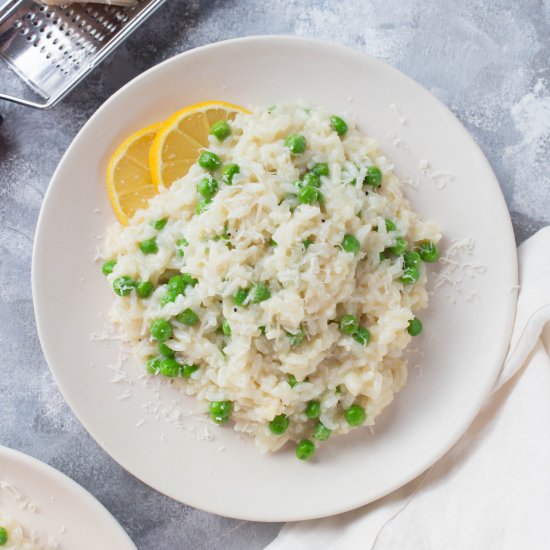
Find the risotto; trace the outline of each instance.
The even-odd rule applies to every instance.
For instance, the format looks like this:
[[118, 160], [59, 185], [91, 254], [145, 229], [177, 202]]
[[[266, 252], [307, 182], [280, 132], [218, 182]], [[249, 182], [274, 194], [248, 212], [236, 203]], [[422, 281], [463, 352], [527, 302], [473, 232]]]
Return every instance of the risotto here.
[[231, 420], [236, 431], [250, 433], [262, 451], [275, 451], [290, 440], [296, 442], [297, 458], [305, 459], [332, 434], [344, 434], [361, 425], [371, 425], [406, 381], [407, 371], [402, 351], [423, 328], [415, 312], [427, 306], [426, 263], [438, 260], [440, 233], [437, 224], [418, 217], [402, 194], [402, 185], [374, 140], [361, 134], [350, 121], [304, 105], [280, 105], [238, 114], [233, 121], [213, 124], [209, 148], [203, 152], [186, 176], [150, 200], [148, 207], [137, 212], [126, 227], [115, 225], [108, 229], [103, 270], [117, 295], [109, 316], [151, 376], [167, 377], [205, 405], [204, 409], [218, 425]]
[[[16, 521], [10, 517], [0, 515], [0, 546], [6, 550], [41, 550], [44, 548], [36, 544], [30, 539], [25, 536], [22, 526]], [[52, 546], [48, 546], [48, 548], [53, 548]]]

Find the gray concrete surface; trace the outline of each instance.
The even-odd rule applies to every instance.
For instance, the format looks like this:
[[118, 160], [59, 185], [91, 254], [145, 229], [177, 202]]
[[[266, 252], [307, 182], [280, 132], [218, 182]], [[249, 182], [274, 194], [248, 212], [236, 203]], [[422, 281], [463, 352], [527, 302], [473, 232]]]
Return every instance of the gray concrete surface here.
[[[8, 104], [0, 104], [4, 119], [0, 132], [0, 443], [24, 451], [62, 470], [92, 493], [114, 514], [140, 549], [260, 549], [276, 535], [280, 526], [236, 521], [218, 517], [184, 506], [148, 488], [117, 465], [87, 434], [62, 399], [43, 358], [34, 324], [30, 282], [31, 253], [35, 224], [46, 187], [62, 154], [85, 121], [113, 92], [142, 71], [175, 54], [204, 44], [233, 37], [260, 34], [296, 34], [343, 44], [374, 55], [390, 63], [423, 84], [454, 111], [483, 149], [498, 176], [510, 210], [518, 243], [550, 221], [550, 2], [546, 0], [461, 0], [364, 0], [171, 0], [54, 110], [41, 113]], [[0, 70], [0, 87], [16, 87], [16, 79], [2, 66]]]

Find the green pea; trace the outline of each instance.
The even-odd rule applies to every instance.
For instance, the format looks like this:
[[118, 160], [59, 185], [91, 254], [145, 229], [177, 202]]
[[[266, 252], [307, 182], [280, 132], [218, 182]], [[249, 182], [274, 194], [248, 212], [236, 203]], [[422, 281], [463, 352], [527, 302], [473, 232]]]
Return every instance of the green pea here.
[[147, 372], [153, 375], [159, 374], [160, 370], [160, 365], [162, 358], [160, 357], [152, 357], [147, 360], [146, 364], [146, 368]]
[[159, 231], [163, 229], [166, 225], [168, 220], [167, 218], [162, 218], [164, 219], [161, 219], [154, 221], [152, 225], [153, 225], [154, 229], [158, 230]]
[[160, 304], [162, 307], [169, 303], [175, 302], [175, 301], [177, 297], [180, 293], [176, 291], [172, 290], [168, 290], [166, 293], [161, 296], [159, 300]]
[[159, 353], [164, 357], [174, 357], [176, 352], [172, 349], [167, 346], [164, 342], [160, 342], [158, 346]]
[[210, 403], [210, 413], [212, 420], [218, 424], [222, 424], [228, 421], [231, 415], [232, 409], [232, 401], [214, 401]]
[[234, 303], [239, 306], [242, 306], [245, 302], [249, 294], [250, 290], [247, 288], [239, 288], [233, 298]]
[[389, 249], [393, 255], [398, 256], [403, 255], [407, 249], [408, 244], [406, 240], [402, 237], [398, 237], [396, 240], [395, 244], [391, 247], [389, 247]]
[[197, 279], [192, 277], [189, 273], [182, 273], [184, 274], [174, 276], [169, 279], [168, 283], [168, 287], [169, 291], [176, 293], [176, 295], [180, 294], [184, 294], [187, 287], [190, 286], [194, 287], [198, 283]]
[[299, 204], [311, 204], [314, 202], [322, 202], [323, 198], [322, 194], [316, 187], [310, 186], [304, 186], [298, 191], [297, 198]]
[[404, 254], [403, 258], [403, 262], [405, 267], [417, 267], [419, 266], [421, 261], [421, 257], [419, 253], [414, 251], [409, 251]]
[[423, 326], [422, 322], [416, 317], [412, 319], [409, 322], [407, 330], [409, 334], [414, 337], [422, 333], [423, 327]]
[[287, 381], [290, 387], [292, 388], [297, 384], [297, 380], [295, 375], [291, 374], [288, 377]]
[[109, 260], [105, 262], [102, 266], [102, 272], [104, 275], [108, 275], [112, 273], [117, 263], [117, 261], [113, 259], [114, 260]]
[[142, 253], [146, 255], [153, 254], [157, 253], [159, 249], [156, 240], [156, 238], [152, 238], [140, 242], [138, 246]]
[[332, 431], [328, 428], [319, 420], [315, 425], [313, 429], [313, 437], [319, 441], [324, 441], [330, 437]]
[[359, 322], [356, 316], [351, 314], [345, 314], [340, 320], [339, 324], [341, 332], [345, 334], [352, 335], [356, 333], [359, 327]]
[[185, 290], [186, 286], [185, 281], [182, 275], [175, 275], [169, 279], [168, 284], [168, 289], [178, 294], [183, 294]]
[[208, 207], [211, 203], [211, 199], [202, 198], [197, 204], [195, 210], [196, 214], [199, 215], [206, 211]]
[[250, 302], [255, 303], [259, 303], [269, 299], [271, 295], [269, 288], [262, 283], [257, 283], [252, 289], [251, 293]]
[[305, 413], [307, 417], [311, 419], [318, 419], [321, 413], [321, 406], [320, 402], [316, 400], [311, 400], [306, 406]]
[[198, 279], [194, 278], [191, 274], [187, 273], [182, 273], [182, 275], [181, 275], [186, 286], [186, 287], [189, 286], [193, 287], [197, 285], [198, 283]]
[[311, 440], [307, 439], [303, 439], [297, 444], [295, 452], [298, 459], [302, 460], [306, 460], [310, 458], [313, 454], [315, 450], [315, 444]]
[[349, 425], [356, 427], [361, 425], [365, 422], [366, 418], [366, 413], [363, 407], [358, 405], [354, 404], [345, 410], [344, 414], [345, 418]]
[[210, 199], [217, 193], [219, 185], [216, 179], [210, 177], [206, 177], [201, 180], [197, 186], [197, 190], [202, 197], [206, 199]]
[[215, 170], [219, 168], [221, 164], [220, 158], [214, 153], [210, 151], [203, 151], [200, 155], [198, 161], [199, 166], [205, 169], [210, 171]]
[[222, 181], [227, 185], [232, 185], [234, 176], [240, 173], [240, 166], [234, 163], [230, 163], [225, 166], [222, 171]]
[[152, 283], [148, 281], [141, 281], [136, 284], [136, 294], [141, 298], [149, 298], [152, 294], [154, 290], [154, 287]]
[[438, 260], [440, 255], [439, 250], [437, 245], [431, 242], [423, 242], [418, 246], [418, 251], [423, 261], [428, 263], [432, 263]]
[[306, 139], [303, 135], [297, 134], [290, 134], [285, 138], [284, 145], [293, 155], [298, 155], [302, 154], [305, 150], [307, 144]]
[[7, 543], [8, 539], [8, 534], [7, 530], [3, 527], [0, 527], [0, 545], [4, 545]]
[[223, 334], [228, 337], [231, 337], [232, 333], [230, 325], [227, 319], [223, 318], [222, 321], [221, 326]]
[[392, 220], [387, 218], [386, 220], [385, 218], [385, 224], [386, 230], [388, 233], [397, 229], [395, 224]]
[[360, 243], [356, 237], [350, 234], [346, 234], [343, 240], [341, 245], [344, 251], [357, 255], [360, 250]]
[[368, 345], [370, 341], [371, 337], [370, 331], [367, 328], [363, 327], [359, 327], [355, 333], [353, 334], [353, 338], [360, 344], [364, 346]]
[[333, 130], [340, 136], [344, 135], [348, 130], [348, 127], [346, 122], [341, 118], [335, 115], [334, 115], [330, 117], [330, 123]]
[[329, 168], [327, 163], [316, 163], [311, 170], [313, 173], [319, 176], [329, 176]]
[[320, 176], [312, 172], [307, 172], [302, 179], [302, 183], [301, 186], [310, 186], [318, 188], [321, 186]]
[[374, 188], [380, 187], [382, 179], [382, 174], [381, 169], [374, 165], [368, 167], [364, 181], [364, 184], [368, 185]]
[[116, 294], [120, 296], [125, 296], [131, 293], [135, 285], [135, 281], [128, 276], [124, 275], [115, 279], [113, 283], [113, 288]]
[[160, 372], [163, 376], [172, 378], [178, 376], [180, 373], [181, 366], [176, 359], [171, 357], [167, 357], [160, 361]]
[[150, 332], [152, 337], [160, 342], [164, 342], [165, 341], [172, 336], [172, 329], [170, 324], [166, 319], [160, 318], [152, 321], [150, 325]]
[[231, 133], [231, 129], [228, 123], [224, 120], [220, 120], [212, 125], [210, 130], [210, 134], [216, 137], [220, 141], [224, 141]]
[[412, 267], [405, 267], [402, 277], [400, 279], [402, 283], [407, 285], [416, 283], [419, 280], [420, 274], [418, 267], [410, 266]]
[[199, 366], [194, 364], [190, 364], [192, 365], [183, 365], [181, 373], [182, 377], [189, 379], [195, 371], [196, 372], [199, 368]]
[[289, 423], [289, 418], [284, 414], [280, 414], [273, 418], [273, 420], [269, 422], [269, 428], [272, 433], [276, 435], [280, 435], [284, 433], [288, 429]]
[[179, 314], [176, 318], [179, 322], [188, 326], [195, 326], [199, 321], [199, 317], [191, 308], [187, 308]]
[[291, 347], [296, 347], [302, 344], [305, 338], [305, 334], [302, 329], [301, 331], [295, 334], [290, 333], [286, 331], [286, 334], [289, 339]]

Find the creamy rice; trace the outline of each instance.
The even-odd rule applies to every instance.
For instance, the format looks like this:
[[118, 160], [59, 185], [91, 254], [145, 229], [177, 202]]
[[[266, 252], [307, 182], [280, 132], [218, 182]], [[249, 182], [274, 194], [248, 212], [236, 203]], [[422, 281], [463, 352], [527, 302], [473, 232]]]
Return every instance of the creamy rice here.
[[0, 547], [4, 550], [40, 550], [44, 547], [38, 545], [25, 535], [23, 528], [16, 520], [11, 517], [0, 515], [0, 526], [6, 529], [8, 536], [6, 544]]
[[[334, 433], [346, 433], [352, 429], [343, 412], [354, 403], [364, 408], [367, 417], [364, 425], [371, 425], [407, 379], [406, 361], [401, 356], [411, 338], [406, 329], [418, 310], [427, 307], [426, 268], [421, 264], [418, 283], [403, 284], [403, 257], [384, 253], [403, 236], [412, 250], [421, 241], [439, 242], [440, 234], [436, 223], [424, 220], [411, 210], [391, 164], [373, 139], [363, 136], [348, 119], [349, 130], [341, 137], [331, 128], [329, 113], [300, 106], [278, 106], [238, 115], [231, 125], [232, 135], [221, 143], [211, 136], [210, 148], [224, 163], [233, 162], [241, 166], [230, 187], [215, 173], [221, 187], [206, 210], [198, 216], [194, 211], [200, 198], [196, 186], [208, 172], [195, 163], [186, 176], [158, 195], [124, 227], [117, 224], [109, 228], [104, 258], [118, 260], [108, 279], [111, 284], [123, 274], [139, 281], [151, 281], [156, 288], [150, 298], [142, 299], [133, 292], [126, 296], [116, 296], [109, 316], [143, 363], [158, 353], [158, 343], [148, 334], [151, 321], [160, 318], [170, 319], [173, 335], [166, 343], [181, 364], [196, 364], [199, 368], [189, 379], [173, 378], [185, 393], [196, 396], [207, 411], [211, 401], [230, 400], [235, 430], [252, 434], [261, 450], [276, 450], [289, 440], [311, 438], [314, 421], [303, 412], [309, 400], [321, 401], [321, 422]], [[329, 177], [321, 177], [322, 204], [295, 204], [296, 183], [316, 163], [328, 163]], [[170, 275], [187, 272], [199, 281], [164, 307], [160, 302]], [[371, 333], [370, 343], [363, 345], [341, 331], [338, 322], [344, 314], [354, 314]], [[237, 290], [262, 282], [271, 290], [269, 300], [236, 306], [233, 297]], [[304, 135], [308, 145], [303, 155], [291, 155], [283, 142], [291, 132]], [[376, 189], [362, 184], [370, 165], [377, 165], [383, 173], [382, 185]], [[271, 433], [268, 422], [281, 413], [289, 416], [289, 427], [281, 436]], [[201, 321], [191, 328], [173, 319], [188, 307], [197, 313]], [[361, 248], [357, 255], [346, 251], [340, 246], [346, 233], [356, 236]], [[156, 236], [158, 253], [143, 255], [138, 244]], [[307, 336], [300, 345], [292, 346], [290, 335], [301, 331]], [[230, 338], [218, 329], [224, 317], [232, 328]], [[154, 220], [168, 218], [163, 230], [153, 229]], [[396, 230], [387, 231], [385, 219], [393, 220]], [[289, 375], [298, 381], [291, 387]], [[189, 244], [181, 246], [182, 236]]]

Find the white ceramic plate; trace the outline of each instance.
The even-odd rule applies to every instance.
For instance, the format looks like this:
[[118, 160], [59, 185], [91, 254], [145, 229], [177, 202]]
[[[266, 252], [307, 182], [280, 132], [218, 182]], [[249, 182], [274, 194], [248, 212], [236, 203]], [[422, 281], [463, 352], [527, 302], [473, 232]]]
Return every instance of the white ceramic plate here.
[[[482, 405], [498, 373], [508, 345], [515, 310], [517, 273], [515, 244], [508, 212], [497, 182], [483, 154], [452, 114], [418, 84], [380, 61], [351, 50], [314, 41], [285, 37], [254, 37], [215, 44], [179, 55], [142, 74], [108, 100], [82, 129], [66, 153], [53, 178], [39, 218], [33, 257], [33, 292], [38, 329], [46, 358], [66, 399], [85, 427], [115, 460], [152, 487], [183, 502], [218, 514], [247, 519], [275, 521], [320, 517], [345, 511], [369, 502], [403, 485], [434, 463], [465, 430]], [[184, 105], [210, 99], [220, 99], [246, 106], [305, 100], [346, 116], [354, 116], [365, 133], [378, 139], [402, 178], [411, 178], [406, 192], [418, 212], [441, 223], [453, 262], [441, 266], [447, 277], [432, 297], [429, 312], [422, 314], [426, 333], [413, 344], [421, 350], [411, 356], [410, 381], [378, 421], [374, 435], [363, 428], [344, 438], [332, 438], [309, 464], [295, 459], [292, 449], [269, 456], [261, 456], [250, 441], [239, 437], [228, 427], [211, 427], [207, 421], [187, 416], [194, 403], [166, 387], [159, 396], [138, 377], [142, 367], [129, 360], [117, 369], [120, 342], [91, 340], [91, 334], [103, 332], [112, 294], [93, 258], [108, 225], [114, 222], [104, 184], [105, 166], [114, 147], [129, 133], [161, 119]]]
[[100, 548], [111, 548], [119, 550], [137, 550], [122, 528], [104, 507], [78, 484], [53, 468], [27, 455], [4, 447], [0, 447], [0, 515], [8, 515], [21, 524], [28, 539], [34, 531], [39, 543], [45, 547], [48, 540], [52, 539], [59, 544], [59, 550], [69, 549], [90, 550]]

